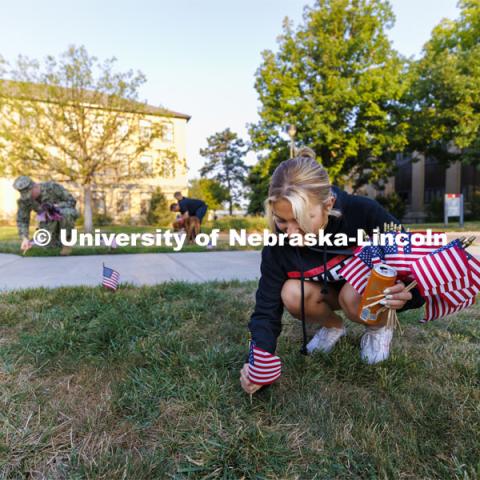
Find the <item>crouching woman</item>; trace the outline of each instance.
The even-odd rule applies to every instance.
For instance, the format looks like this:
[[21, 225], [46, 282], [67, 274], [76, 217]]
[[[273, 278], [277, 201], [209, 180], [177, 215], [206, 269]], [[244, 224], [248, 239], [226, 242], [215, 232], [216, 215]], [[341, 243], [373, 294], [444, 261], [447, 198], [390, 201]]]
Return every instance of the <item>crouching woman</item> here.
[[[398, 221], [375, 201], [365, 197], [352, 195], [330, 184], [327, 172], [315, 159], [315, 153], [309, 149], [302, 149], [295, 158], [282, 162], [273, 173], [265, 206], [267, 215], [272, 231], [283, 232], [290, 236], [296, 234], [301, 240], [306, 233], [318, 234], [323, 229], [324, 236], [342, 234], [352, 240], [349, 245], [344, 245], [345, 250], [325, 246], [315, 247], [286, 245], [264, 247], [262, 253], [261, 276], [256, 294], [256, 305], [249, 324], [252, 341], [249, 362], [244, 364], [240, 374], [241, 387], [248, 393], [253, 393], [263, 385], [270, 383], [280, 375], [281, 363], [276, 354], [277, 339], [281, 332], [281, 317], [285, 307], [294, 317], [322, 326], [308, 343], [303, 325], [304, 338], [303, 353], [311, 353], [317, 351], [328, 353], [347, 332], [342, 317], [337, 313], [342, 311], [349, 321], [364, 324], [357, 313], [362, 296], [347, 282], [338, 273], [348, 259], [359, 229], [371, 235], [376, 227], [382, 231], [384, 224]], [[360, 342], [360, 356], [366, 363], [375, 364], [388, 358], [394, 330], [386, 326], [386, 315], [375, 327], [367, 326]], [[401, 311], [422, 306], [424, 301], [417, 290], [405, 291], [405, 286], [401, 281], [389, 289], [385, 304], [390, 308]]]

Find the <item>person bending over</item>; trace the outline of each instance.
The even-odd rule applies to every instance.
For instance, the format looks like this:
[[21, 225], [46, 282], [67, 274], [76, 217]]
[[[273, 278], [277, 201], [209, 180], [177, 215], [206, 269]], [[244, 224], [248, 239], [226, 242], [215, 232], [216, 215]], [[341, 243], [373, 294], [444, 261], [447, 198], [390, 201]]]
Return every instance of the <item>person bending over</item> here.
[[[282, 328], [281, 319], [284, 307], [296, 318], [302, 318], [302, 299], [305, 320], [321, 326], [309, 343], [304, 338], [304, 353], [320, 351], [328, 354], [346, 333], [343, 318], [336, 312], [343, 312], [349, 321], [365, 324], [356, 314], [362, 297], [338, 273], [350, 256], [340, 249], [286, 245], [282, 246], [265, 246], [262, 251], [261, 276], [256, 294], [256, 304], [249, 323], [250, 335], [257, 350], [275, 355], [277, 340]], [[271, 230], [278, 233], [299, 234], [301, 239], [307, 233], [319, 233], [323, 228], [325, 235], [343, 233], [356, 239], [358, 230], [364, 230], [370, 236], [377, 227], [383, 232], [383, 224], [398, 223], [396, 219], [374, 200], [365, 197], [352, 195], [330, 184], [328, 175], [323, 166], [316, 161], [314, 151], [304, 148], [293, 158], [281, 163], [272, 175], [265, 207]], [[388, 359], [393, 333], [393, 329], [386, 327], [386, 314], [375, 327], [367, 326], [361, 340], [361, 358], [370, 365]], [[405, 292], [405, 285], [399, 281], [389, 292], [386, 306], [396, 310], [405, 310], [422, 306], [424, 302], [417, 289]], [[241, 386], [248, 393], [253, 393], [261, 387], [249, 378], [249, 364], [245, 363], [240, 373]], [[351, 242], [345, 249], [350, 253], [355, 244]]]
[[171, 204], [170, 209], [173, 212], [180, 212], [185, 217], [197, 217], [201, 223], [207, 211], [207, 205], [203, 200], [191, 198], [184, 197], [180, 192], [175, 192], [174, 196], [178, 203]]

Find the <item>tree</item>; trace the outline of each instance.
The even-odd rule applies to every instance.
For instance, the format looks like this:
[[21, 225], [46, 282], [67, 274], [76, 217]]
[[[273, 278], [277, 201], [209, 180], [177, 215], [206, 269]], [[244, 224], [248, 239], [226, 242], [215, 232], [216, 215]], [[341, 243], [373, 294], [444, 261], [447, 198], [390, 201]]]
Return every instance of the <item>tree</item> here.
[[249, 170], [243, 159], [246, 149], [243, 140], [238, 137], [239, 136], [228, 128], [221, 132], [218, 132], [207, 138], [207, 148], [200, 149], [200, 155], [208, 159], [205, 165], [199, 170], [202, 177], [210, 176], [228, 189], [228, 194], [229, 212], [232, 216], [234, 202], [240, 200], [242, 193], [241, 187], [244, 185], [247, 174]]
[[260, 121], [249, 126], [254, 149], [263, 153], [263, 162], [270, 162], [270, 153], [288, 147], [284, 130], [287, 124], [294, 124], [297, 128], [296, 142], [313, 148], [318, 158], [327, 168], [332, 179], [340, 184], [348, 180], [354, 181], [354, 188], [366, 182], [375, 182], [388, 176], [394, 168], [393, 152], [401, 151], [406, 144], [407, 123], [404, 119], [404, 106], [400, 103], [406, 84], [404, 77], [405, 62], [393, 49], [385, 31], [393, 25], [394, 17], [388, 2], [381, 0], [317, 0], [314, 6], [305, 8], [302, 24], [295, 30], [289, 20], [285, 19], [277, 53], [267, 50], [262, 53], [263, 61], [256, 73], [255, 85], [261, 106], [259, 111]]
[[263, 156], [260, 155], [258, 161], [251, 169], [246, 181], [249, 191], [248, 195], [249, 201], [247, 212], [254, 215], [261, 214], [264, 212], [264, 202], [268, 194], [269, 181], [276, 167], [283, 161], [289, 158], [289, 146], [280, 146], [275, 150], [273, 150], [270, 154]]
[[445, 19], [433, 30], [431, 38], [424, 46], [422, 58], [412, 65], [412, 86], [407, 95], [411, 110], [410, 148], [431, 155], [446, 164], [461, 157], [467, 162], [480, 163], [480, 45], [478, 40], [480, 36], [480, 3], [476, 0], [463, 0], [458, 3], [461, 11], [458, 20]]
[[205, 178], [198, 179], [194, 179], [190, 181], [189, 192], [189, 197], [196, 198], [203, 200], [207, 205], [210, 210], [214, 211], [222, 208], [222, 203], [228, 200], [229, 196], [229, 192], [227, 188], [223, 186], [216, 180]]
[[165, 226], [169, 225], [172, 221], [172, 213], [170, 212], [169, 205], [165, 196], [161, 189], [162, 188], [157, 187], [152, 193], [150, 201], [149, 209], [147, 215], [147, 223], [150, 225], [158, 225]]
[[[92, 232], [92, 187], [106, 185], [129, 179], [138, 179], [162, 173], [165, 165], [161, 162], [154, 166], [142, 164], [138, 159], [162, 133], [163, 126], [158, 122], [147, 122], [145, 114], [153, 115], [160, 110], [137, 101], [139, 88], [146, 80], [142, 72], [114, 72], [115, 57], [102, 62], [94, 56], [90, 56], [84, 47], [72, 46], [57, 59], [51, 56], [47, 57], [43, 66], [38, 62], [21, 56], [8, 73], [9, 80], [0, 83], [0, 95], [3, 100], [3, 106], [0, 110], [0, 141], [2, 145], [0, 161], [4, 172], [11, 174], [30, 174], [37, 177], [42, 175], [73, 183], [83, 188], [85, 229]], [[173, 152], [165, 152], [166, 161], [172, 161], [177, 155]]]

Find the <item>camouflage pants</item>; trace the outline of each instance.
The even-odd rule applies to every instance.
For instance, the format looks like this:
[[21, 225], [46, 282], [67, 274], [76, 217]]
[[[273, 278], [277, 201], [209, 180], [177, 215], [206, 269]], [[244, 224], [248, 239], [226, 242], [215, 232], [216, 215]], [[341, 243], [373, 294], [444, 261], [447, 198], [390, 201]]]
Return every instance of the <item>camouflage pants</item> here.
[[51, 242], [46, 246], [51, 247], [61, 247], [60, 234], [61, 229], [65, 229], [67, 239], [70, 239], [72, 230], [75, 226], [75, 222], [79, 215], [76, 209], [72, 208], [60, 208], [59, 210], [63, 218], [58, 221], [39, 222], [39, 228], [47, 230], [51, 236]]

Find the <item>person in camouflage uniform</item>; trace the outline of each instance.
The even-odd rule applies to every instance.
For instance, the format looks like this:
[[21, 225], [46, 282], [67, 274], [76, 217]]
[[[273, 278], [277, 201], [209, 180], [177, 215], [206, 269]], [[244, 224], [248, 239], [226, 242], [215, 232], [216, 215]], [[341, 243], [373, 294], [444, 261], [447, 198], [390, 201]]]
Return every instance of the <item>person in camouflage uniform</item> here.
[[[29, 233], [30, 215], [32, 210], [37, 212], [39, 221], [39, 228], [49, 231], [51, 235], [51, 240], [48, 246], [53, 247], [61, 246], [60, 237], [60, 229], [67, 229], [67, 238], [70, 238], [71, 232], [79, 215], [76, 209], [76, 200], [65, 188], [56, 182], [50, 181], [39, 183], [35, 183], [30, 177], [24, 176], [20, 176], [14, 182], [13, 187], [20, 192], [20, 197], [17, 202], [18, 207], [17, 214], [17, 224], [19, 235], [22, 240], [21, 249], [24, 252], [30, 248]], [[71, 250], [69, 247], [63, 247], [61, 253], [64, 255], [69, 254]]]

